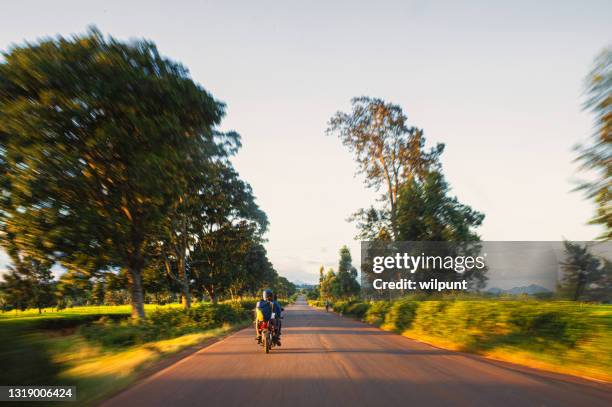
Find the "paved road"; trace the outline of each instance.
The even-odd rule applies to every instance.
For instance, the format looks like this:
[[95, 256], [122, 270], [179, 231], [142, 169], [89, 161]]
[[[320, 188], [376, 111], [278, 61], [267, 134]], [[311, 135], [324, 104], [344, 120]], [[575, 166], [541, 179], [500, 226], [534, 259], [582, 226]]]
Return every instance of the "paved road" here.
[[252, 330], [243, 330], [172, 365], [106, 402], [103, 406], [233, 406], [260, 405], [297, 407], [302, 406], [493, 406], [612, 406], [612, 386], [487, 360], [476, 356], [442, 350], [329, 313], [315, 310], [301, 301], [287, 310], [284, 321], [283, 346], [266, 355], [255, 343]]

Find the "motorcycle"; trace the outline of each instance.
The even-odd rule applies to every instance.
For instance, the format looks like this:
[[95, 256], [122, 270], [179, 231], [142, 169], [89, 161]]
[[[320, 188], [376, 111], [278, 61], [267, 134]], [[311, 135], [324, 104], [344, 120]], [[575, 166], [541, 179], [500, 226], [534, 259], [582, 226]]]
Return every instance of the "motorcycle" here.
[[273, 312], [272, 317], [269, 321], [258, 321], [258, 327], [261, 333], [261, 340], [260, 344], [263, 346], [265, 353], [269, 353], [269, 352], [276, 344], [276, 331], [275, 316]]

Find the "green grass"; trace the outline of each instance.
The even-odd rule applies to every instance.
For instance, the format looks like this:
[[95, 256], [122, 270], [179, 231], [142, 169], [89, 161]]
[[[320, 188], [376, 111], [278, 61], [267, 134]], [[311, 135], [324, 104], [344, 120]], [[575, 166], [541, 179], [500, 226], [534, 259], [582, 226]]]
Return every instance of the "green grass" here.
[[50, 310], [39, 315], [37, 310], [5, 313], [0, 317], [0, 358], [2, 365], [0, 372], [0, 382], [4, 385], [76, 385], [79, 405], [93, 403], [131, 383], [142, 369], [152, 365], [161, 358], [208, 339], [222, 335], [233, 329], [251, 321], [252, 300], [212, 304], [208, 303], [198, 304], [186, 311], [178, 303], [162, 306], [149, 305], [145, 306], [147, 321], [132, 321], [129, 317], [132, 309], [128, 306], [75, 307], [57, 312]]
[[[36, 309], [30, 309], [23, 311], [16, 311], [0, 312], [0, 319], [33, 318], [42, 318], [65, 317], [89, 315], [124, 315], [129, 316], [131, 313], [131, 305], [103, 306], [79, 306], [63, 309], [58, 311], [54, 308], [44, 308], [41, 313]], [[145, 312], [149, 312], [159, 308], [163, 309], [174, 308], [181, 308], [182, 304], [177, 303], [163, 305], [145, 304]]]

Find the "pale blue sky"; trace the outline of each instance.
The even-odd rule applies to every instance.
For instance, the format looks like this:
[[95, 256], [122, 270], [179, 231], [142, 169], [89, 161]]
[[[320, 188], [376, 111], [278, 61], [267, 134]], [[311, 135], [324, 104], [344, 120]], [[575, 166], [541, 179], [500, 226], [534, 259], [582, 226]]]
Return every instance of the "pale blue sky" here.
[[[280, 273], [294, 280], [316, 281], [319, 265], [335, 266], [340, 245], [349, 244], [355, 258], [359, 258], [359, 244], [353, 240], [355, 228], [344, 220], [357, 208], [369, 205], [376, 195], [365, 189], [361, 179], [353, 177], [355, 166], [348, 151], [336, 139], [324, 136], [327, 120], [337, 109], [348, 109], [350, 97], [361, 95], [380, 97], [403, 106], [412, 124], [422, 127], [431, 142], [443, 141], [448, 145], [443, 159], [446, 175], [460, 200], [487, 214], [481, 233], [485, 240], [591, 240], [599, 231], [585, 224], [594, 209], [580, 194], [571, 192], [576, 174], [572, 146], [591, 134], [591, 116], [581, 111], [582, 82], [594, 56], [612, 40], [612, 3], [608, 1], [541, 2], [319, 1], [301, 2], [283, 1], [204, 2], [118, 1], [93, 2], [73, 1], [33, 2], [4, 2], [0, 8], [0, 49], [48, 35], [82, 33], [91, 24], [120, 39], [143, 37], [155, 42], [163, 54], [188, 66], [194, 79], [229, 106], [223, 127], [241, 132], [244, 146], [234, 163], [245, 180], [249, 181], [271, 222], [267, 247], [272, 261]], [[0, 257], [0, 270], [7, 263]]]

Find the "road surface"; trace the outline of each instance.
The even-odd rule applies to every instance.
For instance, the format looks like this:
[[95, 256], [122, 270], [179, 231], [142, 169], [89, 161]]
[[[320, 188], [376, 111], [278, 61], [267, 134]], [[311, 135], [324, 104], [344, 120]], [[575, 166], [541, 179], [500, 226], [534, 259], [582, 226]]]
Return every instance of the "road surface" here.
[[148, 378], [104, 403], [104, 407], [129, 406], [288, 406], [292, 407], [349, 406], [612, 406], [612, 385], [544, 372], [489, 360], [476, 356], [442, 350], [330, 313], [312, 309], [301, 299], [296, 305], [288, 307], [284, 320], [282, 348], [274, 348], [268, 356], [256, 345], [252, 329], [243, 330], [188, 357]]

